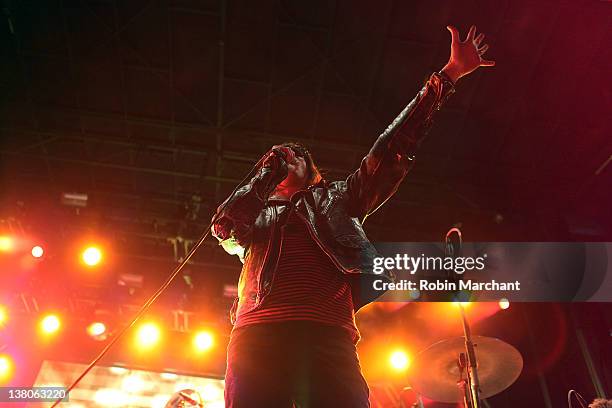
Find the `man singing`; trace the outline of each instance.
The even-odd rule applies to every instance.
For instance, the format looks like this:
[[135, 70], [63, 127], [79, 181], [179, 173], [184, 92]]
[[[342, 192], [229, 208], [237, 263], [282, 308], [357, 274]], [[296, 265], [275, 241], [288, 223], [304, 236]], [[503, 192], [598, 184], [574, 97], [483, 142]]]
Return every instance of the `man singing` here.
[[359, 338], [354, 318], [356, 311], [382, 294], [371, 287], [374, 279], [393, 280], [389, 274], [377, 275], [372, 272], [373, 258], [378, 255], [363, 231], [364, 220], [393, 195], [413, 164], [416, 151], [431, 124], [434, 114], [454, 91], [457, 80], [482, 66], [493, 66], [494, 62], [482, 58], [489, 45], [481, 45], [484, 36], [471, 27], [464, 42], [460, 41], [458, 30], [449, 26], [451, 37], [450, 59], [441, 71], [433, 73], [423, 88], [379, 137], [358, 168], [344, 180], [330, 182], [322, 178], [309, 152], [300, 144], [288, 143], [275, 146], [263, 157], [255, 175], [220, 206], [212, 228], [213, 234], [228, 253], [238, 255], [243, 263], [237, 298], [231, 310], [233, 329], [228, 347], [225, 386], [226, 407], [238, 408], [313, 407], [369, 407], [369, 389], [362, 375], [355, 346]]

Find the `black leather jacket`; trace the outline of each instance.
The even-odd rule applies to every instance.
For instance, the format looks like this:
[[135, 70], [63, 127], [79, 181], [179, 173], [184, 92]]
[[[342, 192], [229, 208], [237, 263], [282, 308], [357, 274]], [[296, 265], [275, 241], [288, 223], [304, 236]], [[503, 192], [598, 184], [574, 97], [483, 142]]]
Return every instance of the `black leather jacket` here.
[[[372, 272], [373, 259], [377, 256], [376, 250], [367, 238], [362, 226], [367, 216], [375, 211], [394, 194], [402, 180], [413, 165], [415, 152], [431, 124], [433, 114], [454, 91], [453, 83], [444, 74], [434, 73], [416, 96], [378, 138], [369, 152], [362, 160], [359, 168], [348, 176], [346, 180], [330, 182], [324, 180], [293, 195], [294, 210], [306, 222], [312, 237], [343, 273], [349, 277], [355, 311], [382, 294], [373, 290], [371, 282], [377, 279], [392, 281], [394, 277], [388, 273], [377, 275]], [[238, 255], [243, 264], [238, 286], [238, 296], [230, 313], [233, 324], [237, 316], [259, 307], [271, 289], [282, 240], [282, 230], [279, 226], [279, 217], [288, 209], [287, 202], [268, 199], [270, 193], [281, 180], [271, 167], [262, 167], [248, 183], [240, 188], [220, 206], [212, 227], [212, 233], [228, 253]]]

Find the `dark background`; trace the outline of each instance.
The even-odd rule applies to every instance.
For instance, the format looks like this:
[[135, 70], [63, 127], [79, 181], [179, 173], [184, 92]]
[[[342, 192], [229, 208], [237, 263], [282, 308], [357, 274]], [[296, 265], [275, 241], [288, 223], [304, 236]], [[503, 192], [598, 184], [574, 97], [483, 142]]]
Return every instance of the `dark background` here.
[[[498, 66], [482, 69], [459, 81], [456, 94], [436, 117], [434, 126], [418, 155], [417, 164], [396, 195], [365, 224], [372, 241], [439, 241], [451, 225], [460, 224], [468, 241], [610, 241], [612, 234], [610, 95], [612, 3], [601, 1], [221, 1], [37, 1], [3, 0], [0, 22], [0, 206], [3, 230], [46, 242], [47, 260], [20, 274], [2, 270], [2, 288], [9, 303], [30, 316], [17, 294], [33, 296], [44, 310], [49, 304], [85, 319], [96, 310], [141, 303], [172, 269], [182, 250], [172, 242], [195, 241], [208, 224], [213, 210], [272, 144], [296, 140], [308, 146], [329, 179], [339, 179], [355, 168], [376, 137], [411, 99], [431, 73], [446, 64], [450, 41], [445, 25], [456, 25], [464, 36], [472, 22], [486, 35], [487, 54]], [[228, 296], [222, 296], [224, 286], [236, 283], [240, 265], [209, 240], [187, 269], [194, 286], [182, 276], [161, 301], [159, 309], [175, 307], [199, 310], [199, 318], [227, 330]], [[105, 240], [112, 263], [96, 278], [71, 278], [69, 255], [85, 236]], [[593, 395], [580, 353], [572, 354], [549, 374], [572, 377], [552, 390], [554, 406], [562, 404], [569, 384], [584, 384], [586, 396]], [[610, 306], [581, 304], [578, 321], [588, 315], [594, 348], [610, 349]], [[505, 406], [542, 406], [521, 403], [539, 386], [533, 375], [505, 393]], [[129, 295], [118, 290], [116, 275], [123, 270], [145, 275], [144, 287]], [[78, 211], [59, 202], [62, 192], [88, 193], [88, 207]], [[547, 309], [535, 307], [529, 317], [546, 321]], [[415, 311], [405, 309], [385, 317], [409, 319]], [[374, 334], [386, 319], [364, 320]], [[571, 333], [574, 327], [565, 305], [560, 305]], [[117, 316], [130, 317], [126, 307]]]

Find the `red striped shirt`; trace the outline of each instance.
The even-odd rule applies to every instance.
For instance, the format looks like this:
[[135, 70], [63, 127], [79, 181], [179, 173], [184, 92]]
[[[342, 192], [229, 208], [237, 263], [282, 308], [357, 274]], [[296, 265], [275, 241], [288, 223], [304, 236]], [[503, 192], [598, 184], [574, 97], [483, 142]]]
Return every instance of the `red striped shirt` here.
[[348, 329], [356, 342], [360, 338], [355, 324], [351, 288], [347, 278], [334, 264], [329, 257], [319, 246], [311, 235], [307, 225], [293, 210], [287, 222], [283, 234], [281, 252], [269, 294], [265, 297], [260, 307], [236, 317], [235, 327], [258, 323], [297, 320], [307, 320]]

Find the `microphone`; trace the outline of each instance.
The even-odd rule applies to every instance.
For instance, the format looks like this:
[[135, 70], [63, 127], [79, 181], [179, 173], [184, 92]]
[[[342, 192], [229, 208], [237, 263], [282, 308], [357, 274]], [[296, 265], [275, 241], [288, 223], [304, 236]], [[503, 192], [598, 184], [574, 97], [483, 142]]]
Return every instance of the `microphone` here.
[[[462, 235], [461, 230], [457, 227], [451, 227], [445, 235], [445, 256], [454, 259], [460, 256], [462, 248]], [[447, 278], [458, 286], [458, 282], [462, 280], [462, 275], [458, 274], [451, 270], [446, 272]], [[452, 293], [453, 299], [461, 301], [465, 296], [461, 290], [457, 290]]]
[[287, 155], [284, 151], [279, 148], [274, 148], [270, 150], [277, 156], [282, 158], [283, 160], [287, 161]]
[[454, 258], [458, 256], [460, 252], [462, 245], [462, 235], [460, 229], [456, 227], [452, 227], [447, 233], [445, 237], [445, 248], [446, 256]]
[[269, 196], [280, 182], [286, 178], [288, 174], [287, 155], [282, 149], [274, 147], [265, 157], [262, 164], [262, 168], [269, 169], [268, 174], [264, 176], [266, 180], [260, 191], [260, 196], [265, 197]]
[[[279, 147], [275, 147], [270, 150], [268, 154], [264, 156], [262, 167], [267, 167], [272, 169], [274, 173], [287, 173], [287, 165], [289, 160], [288, 155], [284, 150]], [[281, 180], [285, 178], [286, 174], [284, 175]]]

